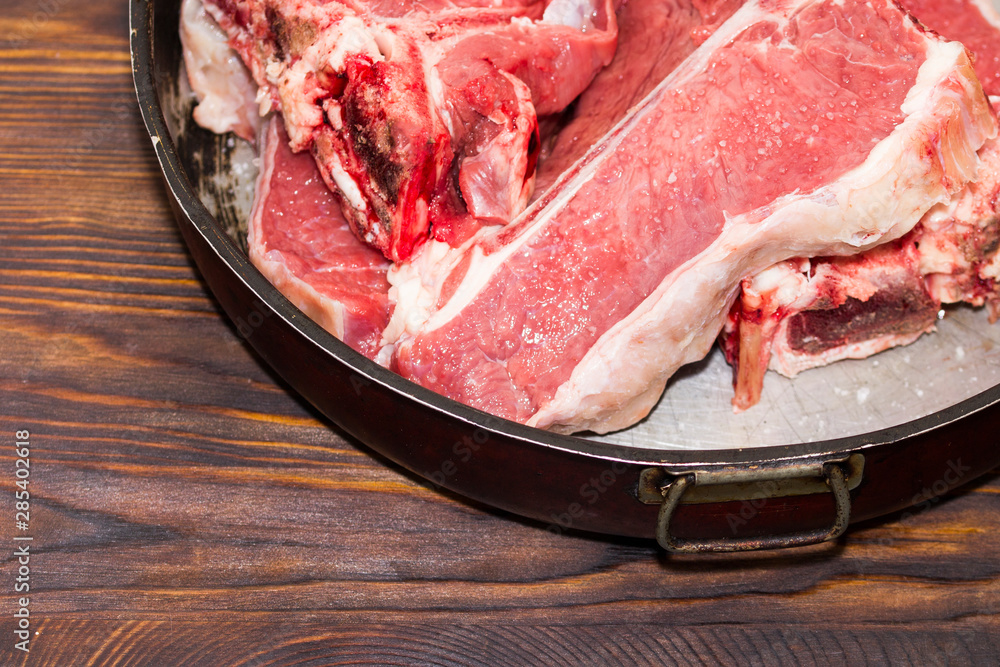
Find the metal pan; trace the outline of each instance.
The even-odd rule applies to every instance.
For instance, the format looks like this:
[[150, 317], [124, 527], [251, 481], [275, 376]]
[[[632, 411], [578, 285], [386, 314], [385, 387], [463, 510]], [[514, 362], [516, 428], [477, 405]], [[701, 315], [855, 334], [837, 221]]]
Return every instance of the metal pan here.
[[[762, 447], [672, 449], [553, 434], [503, 420], [448, 400], [401, 378], [361, 356], [306, 318], [258, 273], [231, 235], [242, 201], [250, 197], [239, 174], [231, 174], [233, 155], [243, 150], [231, 138], [217, 137], [188, 124], [180, 88], [179, 0], [131, 0], [131, 43], [134, 80], [142, 114], [159, 160], [180, 231], [208, 285], [241, 334], [284, 379], [344, 431], [437, 486], [545, 523], [555, 532], [573, 529], [653, 539], [671, 551], [741, 550], [799, 545], [835, 538], [850, 524], [923, 503], [1000, 465], [1000, 448], [995, 446], [994, 425], [1000, 417], [1000, 384], [921, 418], [860, 435]], [[204, 196], [222, 178], [227, 186], [214, 188], [214, 199]]]

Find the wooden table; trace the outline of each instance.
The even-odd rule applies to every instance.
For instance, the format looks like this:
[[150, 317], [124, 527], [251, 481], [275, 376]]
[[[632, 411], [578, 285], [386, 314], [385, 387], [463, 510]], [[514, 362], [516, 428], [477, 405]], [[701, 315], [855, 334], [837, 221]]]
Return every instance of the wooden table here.
[[[998, 664], [1000, 647], [1000, 479], [996, 474], [912, 513], [853, 528], [840, 543], [781, 553], [703, 558], [667, 558], [652, 543], [550, 533], [542, 526], [439, 492], [339, 433], [270, 373], [225, 319], [201, 282], [175, 229], [148, 139], [137, 113], [130, 75], [126, 0], [6, 0], [0, 19], [0, 169], [0, 509], [3, 566], [0, 578], [0, 665], [438, 664], [442, 665], [724, 663], [886, 664]], [[29, 519], [26, 531], [16, 524], [17, 431], [29, 431]], [[28, 597], [28, 654], [16, 648], [21, 597]]]

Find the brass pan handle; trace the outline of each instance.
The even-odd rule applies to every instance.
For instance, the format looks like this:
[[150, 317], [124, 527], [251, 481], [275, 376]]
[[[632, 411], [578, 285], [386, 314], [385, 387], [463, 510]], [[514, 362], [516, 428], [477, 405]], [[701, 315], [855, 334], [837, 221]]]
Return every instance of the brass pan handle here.
[[[835, 539], [844, 533], [848, 525], [851, 512], [851, 502], [847, 475], [842, 467], [836, 463], [824, 463], [817, 465], [800, 465], [779, 472], [774, 469], [761, 472], [771, 479], [780, 476], [791, 478], [821, 474], [835, 501], [835, 515], [831, 527], [794, 533], [751, 538], [726, 538], [699, 540], [677, 538], [670, 533], [671, 521], [678, 506], [688, 491], [699, 486], [728, 484], [732, 482], [725, 475], [690, 473], [681, 474], [661, 489], [663, 499], [657, 519], [656, 536], [658, 543], [669, 553], [736, 552], [810, 545]], [[745, 480], [752, 476], [743, 471], [740, 476]]]

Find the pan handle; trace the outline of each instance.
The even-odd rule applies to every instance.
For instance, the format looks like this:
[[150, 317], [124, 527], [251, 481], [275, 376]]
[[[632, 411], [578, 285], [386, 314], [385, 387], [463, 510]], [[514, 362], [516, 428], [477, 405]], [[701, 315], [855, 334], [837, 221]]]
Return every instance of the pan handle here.
[[[680, 474], [660, 489], [662, 497], [656, 528], [656, 540], [667, 552], [675, 553], [734, 552], [803, 546], [835, 539], [844, 533], [849, 523], [851, 511], [849, 476], [839, 461], [767, 468], [756, 471], [725, 472], [721, 471], [697, 471]], [[781, 480], [785, 481], [810, 477], [818, 482], [820, 477], [834, 497], [835, 515], [830, 527], [787, 534], [748, 538], [725, 538], [700, 540], [679, 538], [671, 534], [671, 522], [675, 511], [689, 491], [701, 487], [757, 481]]]

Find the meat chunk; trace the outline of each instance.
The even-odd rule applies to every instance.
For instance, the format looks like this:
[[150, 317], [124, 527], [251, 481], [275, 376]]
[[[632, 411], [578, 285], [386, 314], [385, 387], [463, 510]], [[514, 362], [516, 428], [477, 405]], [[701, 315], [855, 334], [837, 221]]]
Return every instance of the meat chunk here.
[[911, 233], [901, 240], [882, 245], [860, 255], [813, 260], [801, 259], [779, 263], [743, 281], [740, 294], [727, 319], [721, 339], [727, 358], [735, 369], [735, 392], [733, 403], [736, 410], [744, 410], [759, 402], [764, 375], [770, 366], [790, 378], [805, 369], [849, 358], [865, 358], [893, 346], [911, 343], [922, 334], [933, 329], [940, 304], [930, 294], [919, 273], [919, 256]]
[[743, 0], [638, 0], [625, 3], [618, 13], [619, 38], [615, 56], [610, 65], [601, 70], [575, 103], [572, 118], [558, 133], [548, 157], [539, 165], [534, 198], [538, 198], [577, 160], [588, 150], [685, 59], [725, 20], [743, 4]]
[[1000, 29], [1000, 18], [990, 0], [900, 0], [900, 4], [927, 26], [949, 39], [959, 41], [975, 55], [974, 69], [988, 95], [1000, 95], [1000, 46], [997, 42]]
[[536, 115], [557, 112], [569, 104], [613, 56], [616, 33], [614, 7], [610, 0], [494, 1], [442, 2], [376, 1], [207, 0], [206, 6], [227, 33], [259, 85], [262, 110], [281, 109], [294, 151], [311, 150], [328, 185], [338, 193], [347, 218], [358, 235], [394, 261], [407, 260], [428, 236], [456, 245], [484, 224], [506, 223], [524, 207], [532, 191], [538, 143]]
[[248, 234], [249, 258], [265, 277], [305, 314], [356, 350], [372, 359], [378, 353], [381, 334], [389, 318], [387, 271], [390, 264], [379, 252], [365, 245], [354, 236], [335, 199], [320, 175], [314, 160], [307, 153], [293, 154], [279, 116], [269, 119], [260, 143], [260, 169]]
[[746, 4], [579, 160], [519, 219], [504, 229], [483, 229], [459, 250], [432, 248], [390, 276], [397, 305], [386, 338], [395, 339], [395, 360], [402, 374], [442, 394], [506, 418], [561, 431], [607, 431], [629, 425], [645, 416], [678, 366], [703, 357], [718, 334], [743, 278], [792, 257], [856, 253], [905, 235], [932, 205], [948, 200], [976, 174], [977, 151], [997, 127], [964, 48], [927, 33], [891, 0], [763, 0]]
[[[980, 149], [977, 178], [948, 201], [934, 206], [902, 243], [849, 258], [817, 258], [780, 264], [746, 280], [723, 330], [722, 345], [734, 370], [734, 408], [743, 411], [758, 402], [767, 368], [788, 376], [846, 358], [864, 358], [890, 347], [911, 343], [922, 333], [932, 330], [942, 304], [965, 302], [977, 306], [989, 304], [995, 318], [1000, 309], [1000, 284], [997, 280], [1000, 263], [1000, 144], [993, 138]], [[901, 4], [925, 24], [949, 38], [960, 40], [975, 53], [975, 71], [988, 94], [1000, 94], [1000, 19], [988, 4], [975, 0], [904, 0]]]
[[[997, 320], [997, 310], [1000, 305], [1000, 204], [1000, 141], [992, 139], [979, 151], [980, 167], [977, 178], [947, 204], [938, 205], [928, 212], [913, 233], [913, 239], [919, 250], [919, 271], [925, 282], [928, 290], [939, 303], [950, 304], [962, 302], [976, 306], [989, 305], [993, 312], [992, 320]], [[995, 107], [1000, 100], [993, 97]]]
[[219, 134], [233, 132], [247, 141], [255, 141], [260, 125], [255, 102], [257, 87], [236, 53], [229, 47], [226, 35], [205, 10], [201, 0], [184, 0], [182, 4], [179, 30], [185, 67], [191, 87], [199, 101], [193, 112], [194, 119], [199, 125]]

